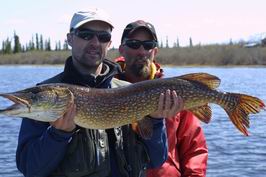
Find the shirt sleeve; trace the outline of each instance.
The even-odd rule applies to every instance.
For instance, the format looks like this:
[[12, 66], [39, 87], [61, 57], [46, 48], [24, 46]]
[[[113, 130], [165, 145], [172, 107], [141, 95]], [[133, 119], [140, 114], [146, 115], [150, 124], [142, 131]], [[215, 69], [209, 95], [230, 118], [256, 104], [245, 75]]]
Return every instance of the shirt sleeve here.
[[167, 158], [168, 147], [167, 140], [167, 136], [165, 124], [165, 120], [163, 119], [151, 119], [151, 120], [153, 124], [153, 130], [152, 137], [149, 139], [143, 139], [144, 144], [146, 145], [150, 160], [150, 163], [148, 164], [148, 168], [153, 168], [161, 166], [166, 160]]
[[23, 119], [20, 130], [18, 141], [18, 145], [16, 155], [16, 161], [18, 169], [26, 176], [40, 176], [40, 177], [49, 175], [58, 165], [63, 158], [68, 144], [71, 141], [72, 133], [65, 132], [58, 130], [53, 127], [48, 123], [41, 122], [28, 119]]

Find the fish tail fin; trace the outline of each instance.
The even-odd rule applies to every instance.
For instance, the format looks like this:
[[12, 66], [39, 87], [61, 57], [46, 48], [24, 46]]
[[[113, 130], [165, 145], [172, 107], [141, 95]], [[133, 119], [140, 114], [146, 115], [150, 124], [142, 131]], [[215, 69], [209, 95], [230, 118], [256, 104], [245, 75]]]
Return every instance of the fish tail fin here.
[[247, 136], [249, 135], [247, 129], [248, 127], [249, 129], [249, 124], [250, 124], [248, 115], [252, 113], [253, 114], [259, 113], [261, 109], [265, 109], [265, 105], [261, 99], [252, 96], [241, 94], [232, 93], [228, 93], [224, 95], [226, 95], [227, 98], [225, 103], [221, 105], [224, 108], [230, 119], [236, 127], [238, 129], [245, 135]]

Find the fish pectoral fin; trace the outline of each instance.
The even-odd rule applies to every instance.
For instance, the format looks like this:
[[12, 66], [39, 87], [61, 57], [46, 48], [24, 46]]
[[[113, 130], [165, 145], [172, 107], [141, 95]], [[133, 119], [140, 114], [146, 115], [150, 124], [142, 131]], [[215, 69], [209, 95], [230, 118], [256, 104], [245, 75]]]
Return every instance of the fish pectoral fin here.
[[60, 105], [59, 103], [55, 104], [47, 110], [46, 110], [45, 114], [42, 115], [45, 117], [41, 118], [40, 117], [41, 121], [54, 121], [58, 119], [59, 118], [63, 117], [69, 109], [70, 107], [74, 102], [74, 96], [72, 92], [67, 88], [64, 88], [57, 87], [53, 88], [57, 96], [57, 100], [60, 100]]
[[211, 75], [207, 73], [193, 73], [191, 74], [187, 74], [179, 76], [177, 77], [180, 79], [182, 79], [190, 81], [195, 81], [201, 83], [205, 85], [211, 89], [215, 89], [219, 87], [221, 80], [217, 77], [213, 75]]
[[199, 119], [203, 122], [205, 123], [209, 123], [211, 119], [212, 113], [210, 106], [207, 104], [205, 105], [191, 109], [188, 110], [190, 111]]
[[131, 124], [132, 129], [136, 132], [144, 139], [151, 139], [151, 138], [153, 134], [153, 124], [152, 120], [148, 117], [144, 117], [144, 118], [138, 121]]
[[74, 96], [72, 92], [67, 88], [61, 88], [59, 89], [63, 89], [65, 94], [63, 97], [63, 99], [64, 99], [68, 100], [66, 102], [66, 106], [64, 111], [64, 115], [70, 107], [74, 102]]

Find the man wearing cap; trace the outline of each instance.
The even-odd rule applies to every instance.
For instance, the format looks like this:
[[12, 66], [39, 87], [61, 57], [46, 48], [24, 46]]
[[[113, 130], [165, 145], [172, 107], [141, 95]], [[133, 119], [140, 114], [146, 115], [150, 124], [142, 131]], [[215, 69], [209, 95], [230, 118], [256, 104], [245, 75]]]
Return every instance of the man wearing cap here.
[[[197, 118], [189, 111], [182, 111], [171, 117], [172, 116], [166, 114], [167, 120], [165, 118], [168, 138], [168, 159], [161, 167], [147, 170], [147, 177], [205, 177], [207, 165], [208, 151], [204, 134]], [[157, 38], [154, 26], [146, 21], [138, 20], [127, 25], [122, 35], [121, 44], [119, 48], [121, 56], [115, 60], [122, 66], [124, 72], [118, 75], [117, 78], [135, 83], [140, 81], [159, 78], [163, 77], [163, 71], [158, 63], [156, 63], [154, 58], [158, 52], [157, 43]], [[173, 91], [168, 91], [168, 94], [177, 94]]]
[[[150, 139], [144, 139], [134, 132], [129, 125], [106, 130], [95, 130], [82, 128], [75, 125], [73, 120], [76, 112], [74, 103], [63, 116], [54, 122], [48, 123], [36, 121], [23, 118], [19, 135], [16, 157], [17, 168], [27, 177], [131, 177], [142, 176], [144, 169], [159, 166], [167, 159], [167, 140], [164, 122], [161, 118], [163, 112], [168, 112], [165, 110], [159, 110], [152, 114], [153, 134]], [[130, 84], [127, 82], [112, 78], [121, 71], [119, 65], [104, 58], [111, 43], [111, 34], [113, 26], [106, 13], [99, 9], [93, 8], [88, 11], [75, 13], [71, 20], [70, 31], [67, 35], [68, 44], [72, 47], [72, 56], [66, 59], [65, 67], [63, 72], [39, 84], [56, 83], [64, 83], [80, 85], [87, 87], [104, 88], [110, 88]], [[159, 105], [168, 104], [172, 104], [169, 98], [166, 95], [166, 102], [160, 100]]]

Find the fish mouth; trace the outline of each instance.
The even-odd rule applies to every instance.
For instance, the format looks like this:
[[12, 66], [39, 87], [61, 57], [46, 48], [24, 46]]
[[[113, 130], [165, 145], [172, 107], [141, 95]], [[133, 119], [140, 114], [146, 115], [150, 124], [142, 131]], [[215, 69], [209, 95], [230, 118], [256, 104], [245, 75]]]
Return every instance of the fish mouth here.
[[4, 109], [0, 109], [0, 112], [10, 111], [13, 110], [18, 109], [24, 106], [25, 106], [29, 109], [29, 113], [30, 111], [31, 105], [27, 100], [23, 99], [11, 94], [0, 94], [0, 96], [5, 98], [13, 102], [14, 104]]

